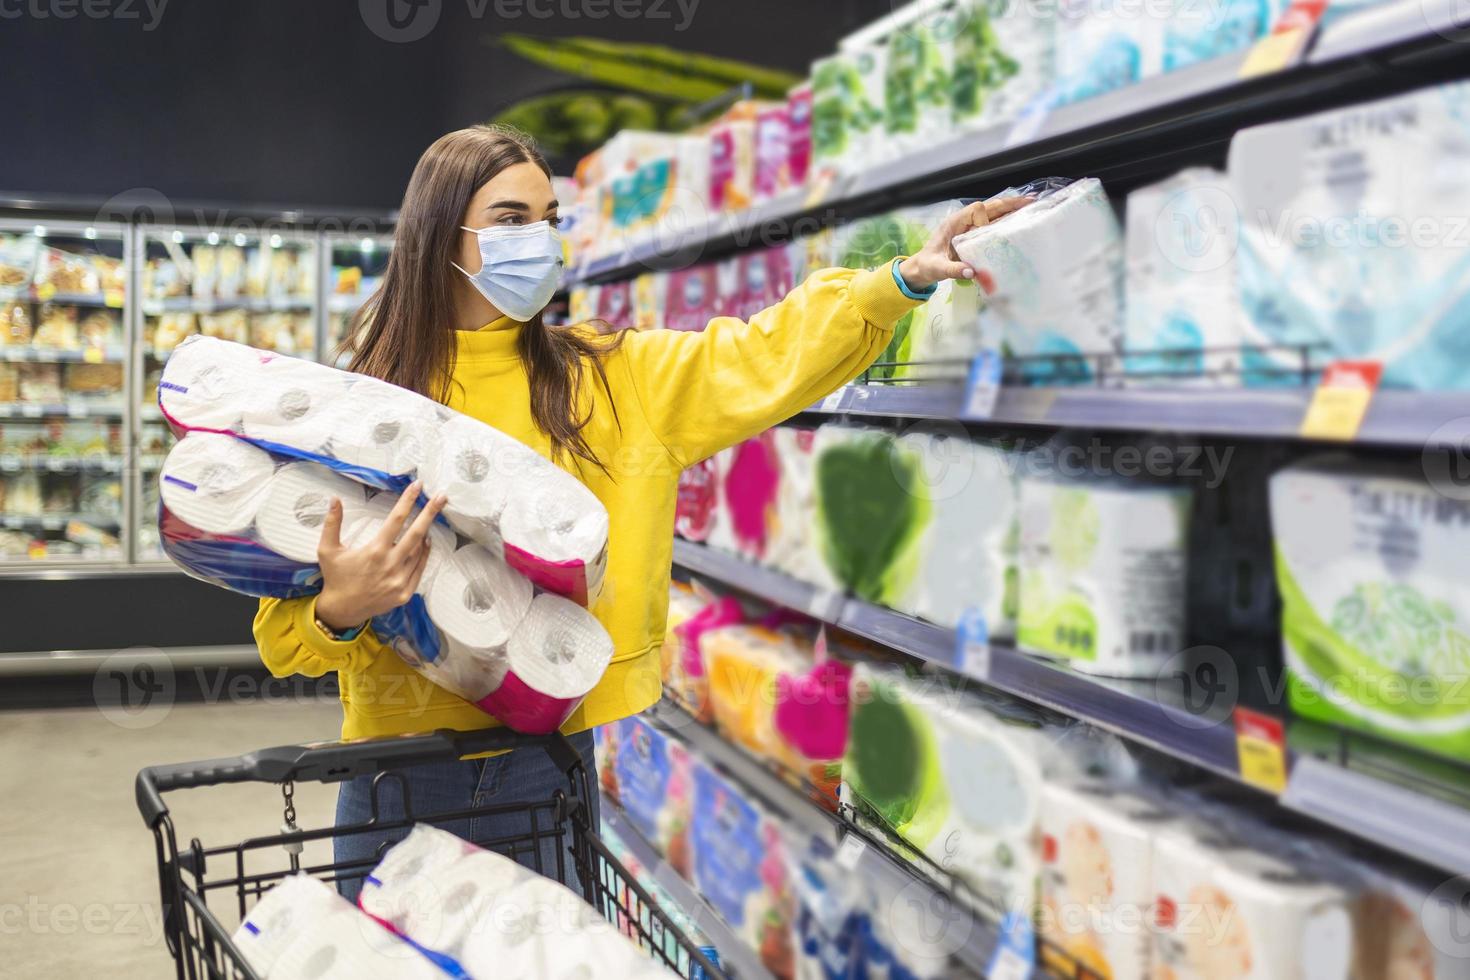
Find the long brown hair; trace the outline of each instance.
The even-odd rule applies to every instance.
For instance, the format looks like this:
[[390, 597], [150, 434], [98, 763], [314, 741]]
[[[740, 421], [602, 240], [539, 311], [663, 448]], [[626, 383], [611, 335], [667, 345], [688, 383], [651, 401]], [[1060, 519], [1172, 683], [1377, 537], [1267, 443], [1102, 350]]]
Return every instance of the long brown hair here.
[[[528, 135], [508, 127], [482, 125], [452, 132], [436, 140], [419, 159], [406, 190], [397, 225], [394, 246], [380, 287], [354, 316], [342, 348], [351, 354], [349, 369], [399, 385], [440, 401], [447, 400], [455, 364], [453, 276], [461, 275], [452, 266], [463, 216], [474, 193], [500, 172], [519, 163], [533, 163], [550, 177], [550, 168]], [[621, 336], [599, 337], [546, 325], [540, 312], [520, 329], [517, 350], [528, 376], [532, 418], [539, 429], [550, 438], [554, 458], [567, 453], [607, 470], [583, 435], [592, 412], [590, 401], [579, 415], [577, 399], [588, 365], [610, 396], [603, 357], [618, 344]]]

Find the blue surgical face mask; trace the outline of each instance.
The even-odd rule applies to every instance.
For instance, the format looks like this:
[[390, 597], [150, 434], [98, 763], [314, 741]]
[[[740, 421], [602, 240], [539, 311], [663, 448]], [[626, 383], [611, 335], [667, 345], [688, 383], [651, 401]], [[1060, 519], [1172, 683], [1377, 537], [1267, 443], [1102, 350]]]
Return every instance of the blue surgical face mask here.
[[463, 228], [477, 236], [482, 267], [474, 274], [453, 263], [490, 302], [505, 315], [519, 322], [526, 322], [546, 307], [556, 290], [564, 263], [561, 236], [548, 220], [531, 224], [515, 226], [493, 226], [481, 229]]

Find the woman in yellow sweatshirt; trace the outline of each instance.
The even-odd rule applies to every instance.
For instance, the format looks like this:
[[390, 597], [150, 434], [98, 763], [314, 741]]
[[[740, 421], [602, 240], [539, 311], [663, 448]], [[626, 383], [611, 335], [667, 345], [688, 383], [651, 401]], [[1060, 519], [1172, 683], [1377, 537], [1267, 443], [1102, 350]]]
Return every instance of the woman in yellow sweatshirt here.
[[[427, 395], [517, 438], [577, 476], [603, 502], [611, 522], [604, 588], [592, 610], [614, 640], [615, 655], [603, 678], [565, 725], [596, 786], [589, 729], [645, 710], [661, 696], [659, 645], [664, 634], [677, 482], [681, 469], [786, 419], [857, 376], [885, 348], [897, 320], [923, 300], [941, 279], [974, 276], [952, 253], [951, 238], [1019, 206], [1017, 201], [974, 204], [946, 222], [919, 253], [876, 270], [818, 270], [782, 301], [745, 321], [718, 317], [702, 332], [655, 331], [602, 334], [589, 328], [549, 328], [540, 317], [561, 272], [557, 208], [546, 162], [526, 137], [501, 127], [474, 127], [439, 138], [422, 156], [408, 185], [384, 282], [355, 322], [352, 368]], [[410, 521], [411, 486], [385, 538], [354, 550], [340, 545], [341, 503], [333, 504], [319, 549], [324, 588], [315, 598], [262, 599], [254, 630], [264, 664], [276, 675], [339, 673], [345, 738], [492, 726], [494, 719], [418, 674], [376, 638], [366, 622], [406, 600], [424, 569], [427, 524], [445, 503], [437, 498]], [[547, 799], [564, 778], [541, 751], [523, 751], [406, 772], [417, 813]], [[337, 826], [363, 823], [374, 813], [368, 781], [344, 782], [339, 795]], [[473, 841], [529, 832], [525, 817], [464, 820], [449, 828]], [[383, 839], [403, 836], [379, 831], [336, 838], [337, 860], [361, 860], [365, 872]], [[376, 810], [381, 821], [402, 815], [396, 790], [384, 789]], [[341, 885], [351, 897], [356, 879]]]

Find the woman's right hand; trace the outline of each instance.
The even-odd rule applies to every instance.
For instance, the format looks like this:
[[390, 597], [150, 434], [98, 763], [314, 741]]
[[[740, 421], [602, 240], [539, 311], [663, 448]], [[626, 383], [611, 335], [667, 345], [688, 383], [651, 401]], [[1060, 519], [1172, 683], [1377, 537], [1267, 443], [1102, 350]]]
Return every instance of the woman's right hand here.
[[429, 556], [428, 531], [448, 499], [441, 495], [428, 502], [405, 531], [404, 527], [420, 494], [421, 484], [417, 480], [404, 491], [378, 533], [371, 540], [357, 548], [346, 548], [341, 541], [343, 510], [341, 500], [334, 498], [329, 506], [317, 552], [323, 576], [323, 588], [316, 601], [316, 617], [334, 631], [343, 632], [363, 625], [370, 619], [406, 603], [417, 588]]

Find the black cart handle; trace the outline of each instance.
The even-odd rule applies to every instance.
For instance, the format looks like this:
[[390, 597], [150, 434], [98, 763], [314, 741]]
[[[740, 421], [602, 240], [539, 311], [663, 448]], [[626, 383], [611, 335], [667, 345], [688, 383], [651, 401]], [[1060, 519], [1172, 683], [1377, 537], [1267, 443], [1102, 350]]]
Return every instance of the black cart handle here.
[[177, 789], [240, 782], [282, 783], [288, 779], [332, 783], [393, 768], [456, 760], [468, 755], [540, 745], [558, 766], [569, 773], [582, 762], [579, 754], [562, 735], [526, 735], [501, 727], [465, 732], [443, 729], [429, 733], [347, 742], [331, 742], [266, 748], [234, 757], [147, 767], [139, 772], [135, 784], [136, 801], [146, 825], [152, 829], [168, 811], [161, 794]]

